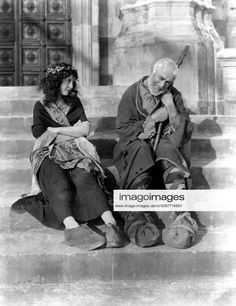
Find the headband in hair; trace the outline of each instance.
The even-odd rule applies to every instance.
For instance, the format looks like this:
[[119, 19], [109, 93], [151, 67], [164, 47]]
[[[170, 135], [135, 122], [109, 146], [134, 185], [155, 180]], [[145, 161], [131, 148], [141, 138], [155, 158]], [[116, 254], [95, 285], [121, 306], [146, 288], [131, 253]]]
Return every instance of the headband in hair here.
[[54, 67], [49, 67], [46, 72], [46, 77], [50, 76], [48, 75], [51, 74], [55, 74], [63, 70], [75, 70], [72, 66], [68, 65], [69, 66], [61, 66], [57, 65]]

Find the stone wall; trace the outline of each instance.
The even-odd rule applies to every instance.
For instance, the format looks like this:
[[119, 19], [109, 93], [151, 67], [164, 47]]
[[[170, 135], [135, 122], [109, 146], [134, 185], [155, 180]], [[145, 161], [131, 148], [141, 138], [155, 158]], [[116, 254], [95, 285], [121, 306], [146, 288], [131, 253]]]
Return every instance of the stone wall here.
[[120, 10], [123, 5], [131, 3], [134, 3], [138, 0], [99, 0], [99, 37], [100, 53], [99, 51], [100, 57], [100, 68], [99, 73], [100, 81], [100, 85], [109, 85], [113, 84], [113, 60], [114, 44], [116, 39], [120, 32], [122, 23], [121, 20], [121, 12]]
[[72, 34], [73, 56], [73, 64], [78, 70], [80, 76], [81, 84], [84, 85], [99, 85], [99, 65], [100, 67], [99, 58], [99, 0], [71, 0], [72, 24]]
[[236, 48], [227, 48], [221, 50], [218, 55], [219, 62], [222, 69], [222, 89], [221, 87], [222, 97], [223, 103], [220, 104], [222, 108], [218, 111], [222, 114], [227, 115], [236, 115], [236, 60]]
[[[127, 4], [134, 4], [139, 0], [99, 0], [99, 34], [100, 56], [100, 71], [99, 69], [100, 83], [102, 85], [111, 85], [113, 82], [113, 58], [114, 44], [115, 40], [119, 33], [121, 29], [122, 22], [121, 21], [122, 14], [120, 13], [120, 9]], [[229, 0], [212, 0], [212, 4], [216, 9], [212, 11], [213, 17], [213, 23], [217, 32], [225, 45], [225, 47], [229, 47], [229, 43], [228, 32], [231, 26], [228, 26], [228, 15], [231, 10], [230, 9]], [[232, 1], [234, 4], [234, 0]]]
[[142, 75], [150, 73], [151, 66], [161, 57], [170, 57], [176, 61], [186, 44], [190, 45], [191, 49], [180, 70], [175, 85], [183, 93], [187, 108], [191, 113], [212, 114], [216, 113], [216, 51], [220, 49], [223, 45], [215, 29], [211, 20], [211, 15], [214, 9], [208, 1], [177, 0], [173, 1], [155, 0], [147, 0], [145, 1], [137, 1], [136, 4], [126, 5], [122, 9], [123, 18], [121, 31], [115, 43], [113, 74], [113, 83], [116, 85], [127, 85], [139, 79]]
[[236, 1], [234, 0], [212, 0], [213, 4], [216, 8], [215, 12], [213, 14], [213, 20], [218, 33], [219, 33], [221, 37], [225, 44], [226, 49], [227, 48], [235, 48], [236, 46]]

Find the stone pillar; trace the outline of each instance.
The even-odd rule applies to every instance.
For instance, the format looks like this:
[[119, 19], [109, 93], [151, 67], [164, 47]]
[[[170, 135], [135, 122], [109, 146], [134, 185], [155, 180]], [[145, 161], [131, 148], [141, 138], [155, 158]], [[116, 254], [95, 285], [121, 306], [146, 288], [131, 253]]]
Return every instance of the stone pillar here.
[[222, 45], [220, 45], [220, 39], [215, 29], [211, 18], [212, 12], [215, 8], [212, 5], [211, 0], [203, 0], [201, 5], [202, 11], [202, 32], [204, 32], [205, 39], [207, 48], [207, 55], [206, 53], [207, 61], [207, 77], [208, 107], [209, 105], [208, 112], [210, 114], [215, 114], [216, 110], [216, 51], [222, 48]]
[[230, 48], [236, 48], [236, 1], [234, 0], [228, 0], [228, 10], [227, 15], [228, 19], [227, 26], [227, 47]]
[[215, 107], [215, 112], [218, 114], [223, 114], [223, 110], [222, 107], [223, 103], [222, 90], [222, 69], [220, 61], [217, 58], [217, 52], [218, 52], [224, 48], [224, 43], [222, 39], [216, 30], [213, 24], [212, 20], [212, 16], [216, 9], [212, 4], [212, 0], [204, 0], [205, 7], [204, 10], [204, 22], [206, 29], [209, 34], [210, 40], [213, 42], [214, 46], [213, 50], [214, 54], [211, 58], [214, 62], [214, 66], [211, 71], [211, 69], [210, 68], [208, 73], [211, 73], [215, 75], [215, 82], [213, 83], [211, 87], [209, 82], [209, 87], [210, 95], [212, 95], [212, 99], [216, 100]]
[[212, 3], [213, 5], [216, 9], [212, 12], [213, 14], [212, 19], [213, 17], [213, 22], [217, 32], [219, 35], [224, 44], [225, 45], [226, 45], [227, 31], [227, 19], [228, 21], [227, 12], [228, 0], [212, 0]]
[[220, 51], [223, 47], [224, 49], [224, 43], [222, 39], [214, 26], [212, 19], [213, 19], [213, 13], [214, 13], [216, 9], [212, 4], [212, 0], [205, 0], [204, 15], [204, 22], [206, 29], [209, 33], [209, 34], [215, 45], [216, 52]]
[[225, 48], [227, 49], [222, 49], [218, 54], [218, 58], [221, 64], [223, 73], [222, 77], [223, 79], [223, 86], [222, 90], [223, 96], [223, 102], [224, 102], [218, 112], [219, 113], [225, 115], [236, 115], [236, 60], [236, 49], [234, 48]]
[[80, 77], [80, 81], [81, 85], [87, 86], [92, 85], [99, 85], [99, 48], [98, 25], [98, 15], [99, 17], [98, 8], [98, 0], [71, 0], [72, 24], [72, 35], [73, 57], [72, 63], [78, 70]]
[[[127, 5], [122, 8], [123, 20], [122, 28], [120, 33], [116, 40], [114, 54], [114, 74], [113, 79], [115, 85], [125, 85], [127, 86], [136, 81], [142, 76], [150, 73], [151, 66], [159, 59], [163, 57], [169, 57], [176, 61], [186, 44], [190, 45], [190, 51], [180, 69], [176, 80], [175, 85], [183, 94], [187, 108], [194, 114], [211, 114], [215, 112], [215, 105], [214, 96], [212, 93], [215, 85], [214, 60], [210, 60], [213, 55], [214, 58], [214, 45], [203, 19], [203, 11], [205, 7], [204, 1], [180, 0], [165, 1], [163, 0], [147, 0], [139, 1], [133, 5]], [[210, 84], [211, 90], [209, 93], [208, 84]]]

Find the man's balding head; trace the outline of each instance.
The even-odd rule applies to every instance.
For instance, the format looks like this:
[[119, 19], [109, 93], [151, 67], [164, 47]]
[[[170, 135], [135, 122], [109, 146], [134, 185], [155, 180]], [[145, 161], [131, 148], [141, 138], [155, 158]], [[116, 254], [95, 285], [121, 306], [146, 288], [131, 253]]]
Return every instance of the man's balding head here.
[[177, 75], [178, 69], [177, 65], [176, 64], [172, 59], [168, 58], [162, 58], [155, 63], [152, 68], [152, 71], [148, 79], [148, 86], [150, 91], [152, 95], [157, 96], [164, 93], [168, 88], [174, 81]]
[[156, 73], [157, 72], [162, 73], [169, 78], [175, 79], [177, 75], [178, 69], [177, 65], [176, 64], [172, 59], [168, 58], [162, 58], [155, 63], [152, 68], [152, 73]]

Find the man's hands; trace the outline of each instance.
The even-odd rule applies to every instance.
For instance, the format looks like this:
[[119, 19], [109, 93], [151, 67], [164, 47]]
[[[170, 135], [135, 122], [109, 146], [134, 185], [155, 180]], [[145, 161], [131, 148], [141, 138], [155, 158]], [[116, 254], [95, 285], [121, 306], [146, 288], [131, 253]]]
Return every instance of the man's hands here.
[[175, 110], [173, 99], [173, 98], [172, 94], [168, 91], [161, 97], [161, 101], [163, 105], [163, 106], [153, 113], [151, 116], [154, 120], [156, 122], [162, 122], [168, 119], [169, 117], [168, 110], [170, 106], [173, 106]]
[[139, 134], [138, 137], [140, 139], [147, 139], [152, 138], [155, 134], [156, 130], [155, 132], [155, 123], [154, 119], [150, 116], [148, 116], [144, 122], [143, 125], [144, 132]]
[[170, 92], [166, 92], [162, 97], [161, 100], [163, 104], [166, 108], [168, 113], [170, 124], [174, 130], [175, 129], [179, 126], [179, 115], [176, 108], [174, 103], [172, 94]]
[[161, 99], [162, 103], [166, 106], [172, 104], [174, 104], [173, 98], [172, 94], [168, 91], [166, 91], [166, 93], [162, 95]]
[[151, 116], [151, 117], [154, 121], [155, 122], [162, 122], [168, 119], [168, 114], [167, 110], [165, 106], [162, 106], [162, 107], [155, 111]]
[[171, 93], [167, 91], [161, 98], [161, 99], [163, 106], [156, 110], [152, 115], [147, 117], [143, 124], [144, 132], [140, 134], [139, 134], [138, 138], [141, 139], [145, 139], [152, 138], [155, 134], [156, 132], [155, 127], [155, 123], [166, 121], [168, 119], [169, 119], [169, 123], [164, 130], [162, 134], [163, 139], [164, 138], [170, 135], [175, 132], [179, 125], [179, 119], [180, 121], [179, 115], [175, 106], [172, 94]]

